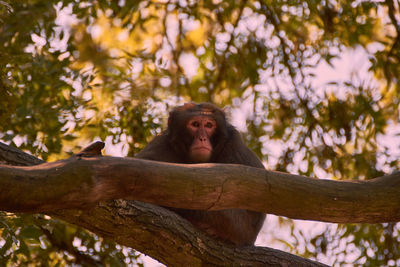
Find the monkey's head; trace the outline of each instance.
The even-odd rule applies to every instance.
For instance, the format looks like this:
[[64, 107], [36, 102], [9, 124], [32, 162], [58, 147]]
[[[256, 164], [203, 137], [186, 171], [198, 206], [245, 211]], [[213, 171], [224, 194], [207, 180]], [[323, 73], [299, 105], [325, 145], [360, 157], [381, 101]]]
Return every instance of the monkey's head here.
[[188, 103], [184, 105], [176, 108], [170, 113], [168, 124], [168, 131], [170, 143], [174, 149], [186, 162], [197, 163], [211, 162], [220, 149], [224, 145], [228, 135], [227, 124], [224, 112], [220, 109], [209, 103], [196, 104], [192, 103]]

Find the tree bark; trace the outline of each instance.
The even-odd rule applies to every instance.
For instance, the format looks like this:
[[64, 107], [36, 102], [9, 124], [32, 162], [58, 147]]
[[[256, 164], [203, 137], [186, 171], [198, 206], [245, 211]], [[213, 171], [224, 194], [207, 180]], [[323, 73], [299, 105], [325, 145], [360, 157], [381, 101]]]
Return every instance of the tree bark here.
[[[120, 199], [97, 203], [94, 207], [82, 210], [63, 209], [45, 212], [49, 215], [60, 218], [66, 221], [83, 227], [101, 236], [117, 242], [117, 243], [134, 248], [139, 251], [152, 257], [169, 266], [305, 266], [325, 266], [325, 265], [284, 252], [266, 247], [248, 247], [238, 248], [211, 238], [196, 229], [187, 221], [169, 210], [151, 204], [134, 201]], [[0, 161], [26, 166], [39, 164], [43, 161], [16, 149], [0, 143]], [[88, 155], [86, 149], [77, 155]], [[14, 199], [5, 199], [9, 203], [13, 203]], [[4, 179], [0, 173], [0, 182]], [[79, 156], [72, 161], [80, 160]], [[75, 183], [75, 187], [81, 184]], [[5, 192], [2, 188], [0, 193]], [[45, 189], [41, 193], [46, 193]]]
[[238, 208], [285, 216], [295, 219], [303, 219], [339, 223], [372, 223], [400, 221], [400, 172], [367, 181], [339, 181], [311, 179], [301, 176], [264, 170], [240, 165], [224, 164], [174, 164], [130, 158], [102, 157], [89, 158], [73, 157], [70, 159], [28, 167], [0, 166], [0, 210], [15, 212], [47, 212], [60, 209], [79, 209], [94, 205], [101, 201], [120, 198], [140, 201], [177, 208], [208, 210], [217, 210], [231, 208]]
[[[194, 165], [172, 164], [129, 158], [98, 157], [94, 158], [84, 158], [80, 156], [93, 153], [85, 151], [70, 159], [28, 167], [0, 166], [0, 211], [44, 212], [84, 227], [99, 235], [136, 249], [168, 265], [175, 266], [187, 265], [194, 266], [206, 265], [259, 266], [321, 266], [323, 265], [275, 249], [255, 247], [236, 248], [215, 240], [196, 230], [190, 223], [168, 210], [150, 204], [126, 200], [103, 201], [120, 198], [144, 201], [172, 207], [211, 210], [230, 208], [242, 208], [283, 215], [294, 218], [310, 219], [337, 222], [382, 222], [399, 220], [400, 194], [400, 178], [398, 173], [368, 181], [356, 182], [344, 182], [312, 179], [299, 176], [262, 170], [245, 166], [222, 164], [204, 164]], [[22, 165], [40, 164], [40, 160], [17, 150], [1, 144], [0, 149], [0, 160], [7, 162], [11, 153], [10, 162]]]
[[83, 227], [103, 237], [114, 241], [122, 245], [131, 247], [169, 266], [326, 266], [285, 252], [265, 247], [257, 247], [253, 246], [238, 248], [211, 238], [194, 228], [190, 223], [171, 211], [151, 204], [120, 199], [101, 203], [89, 210], [63, 210], [48, 214]]

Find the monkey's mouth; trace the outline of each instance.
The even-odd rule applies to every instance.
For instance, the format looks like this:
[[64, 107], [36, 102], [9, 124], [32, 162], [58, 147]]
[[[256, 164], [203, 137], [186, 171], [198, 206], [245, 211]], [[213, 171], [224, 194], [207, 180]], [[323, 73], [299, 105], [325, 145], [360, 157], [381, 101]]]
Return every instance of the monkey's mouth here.
[[193, 147], [192, 149], [193, 151], [197, 151], [202, 152], [200, 151], [209, 152], [212, 150], [208, 147], [200, 146], [202, 147]]
[[192, 148], [190, 154], [190, 160], [195, 163], [203, 163], [208, 162], [211, 156], [212, 150], [210, 147], [204, 146], [198, 146]]

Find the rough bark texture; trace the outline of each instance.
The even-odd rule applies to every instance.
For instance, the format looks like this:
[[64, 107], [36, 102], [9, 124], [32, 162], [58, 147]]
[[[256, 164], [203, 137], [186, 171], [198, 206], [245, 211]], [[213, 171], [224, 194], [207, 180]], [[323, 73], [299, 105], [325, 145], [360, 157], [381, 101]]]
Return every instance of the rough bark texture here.
[[170, 211], [151, 204], [126, 200], [115, 200], [102, 203], [90, 210], [64, 210], [49, 214], [83, 227], [101, 236], [115, 241], [120, 244], [131, 247], [156, 259], [169, 266], [326, 266], [309, 260], [274, 249], [263, 247], [252, 247], [236, 248], [227, 244], [214, 240], [193, 228], [191, 224], [174, 213]]
[[321, 180], [238, 165], [224, 164], [172, 164], [131, 158], [99, 157], [90, 158], [72, 157], [70, 159], [28, 167], [0, 166], [0, 210], [15, 212], [46, 212], [59, 209], [82, 208], [95, 205], [100, 201], [122, 198], [178, 208], [209, 210], [217, 210], [229, 208], [239, 208], [285, 216], [292, 218], [314, 220], [339, 223], [356, 223], [360, 222], [371, 223], [400, 221], [400, 172], [368, 181], [343, 181]]
[[[45, 212], [86, 228], [104, 237], [112, 239], [121, 244], [132, 247], [170, 266], [213, 266], [217, 265], [240, 266], [322, 266], [322, 265], [287, 253], [268, 248], [253, 247], [236, 248], [211, 239], [193, 228], [191, 224], [168, 210], [149, 204], [125, 200], [102, 201], [119, 198], [138, 200], [175, 207], [203, 209], [244, 208], [296, 218], [320, 220], [335, 222], [378, 222], [399, 220], [400, 194], [400, 178], [398, 173], [364, 182], [340, 182], [312, 179], [288, 174], [273, 172], [242, 166], [221, 164], [185, 165], [161, 163], [136, 159], [107, 157], [81, 158], [95, 154], [91, 151], [83, 151], [77, 156], [66, 160], [29, 167], [0, 166], [0, 210], [12, 211]], [[41, 163], [41, 161], [20, 151], [0, 145], [0, 160], [20, 165], [32, 165]]]

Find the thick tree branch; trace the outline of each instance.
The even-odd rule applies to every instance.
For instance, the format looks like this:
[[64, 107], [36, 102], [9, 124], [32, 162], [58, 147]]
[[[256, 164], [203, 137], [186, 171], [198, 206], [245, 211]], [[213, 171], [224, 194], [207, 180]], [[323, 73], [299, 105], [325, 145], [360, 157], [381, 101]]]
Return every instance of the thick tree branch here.
[[5, 211], [44, 212], [60, 209], [82, 208], [94, 205], [100, 201], [122, 198], [178, 208], [209, 210], [216, 210], [230, 208], [239, 208], [286, 216], [292, 218], [341, 223], [351, 223], [362, 222], [371, 223], [400, 221], [400, 172], [368, 181], [336, 181], [311, 179], [306, 177], [264, 170], [240, 165], [220, 164], [200, 164], [196, 165], [174, 164], [130, 158], [103, 157], [87, 158], [74, 157], [70, 159], [28, 167], [0, 166], [0, 209]]
[[264, 247], [248, 247], [238, 248], [212, 239], [194, 228], [190, 223], [171, 211], [146, 203], [122, 200], [115, 200], [105, 203], [101, 203], [93, 209], [83, 211], [79, 210], [68, 210], [58, 211], [52, 215], [81, 226], [101, 236], [115, 241], [120, 244], [131, 247], [156, 259], [170, 266], [325, 266], [325, 265], [277, 250]]
[[[268, 248], [254, 247], [237, 248], [212, 239], [196, 229], [188, 222], [174, 213], [163, 208], [149, 204], [136, 201], [120, 200], [114, 200], [107, 202], [102, 202], [91, 209], [84, 210], [59, 210], [46, 213], [83, 227], [103, 237], [108, 238], [122, 244], [136, 249], [168, 265], [175, 266], [282, 266], [326, 266], [288, 253]], [[86, 149], [79, 153], [78, 157], [97, 154], [102, 147], [97, 145], [88, 151]], [[24, 165], [36, 164], [28, 156]], [[0, 157], [7, 160], [0, 146]], [[23, 159], [25, 153], [15, 150]]]

